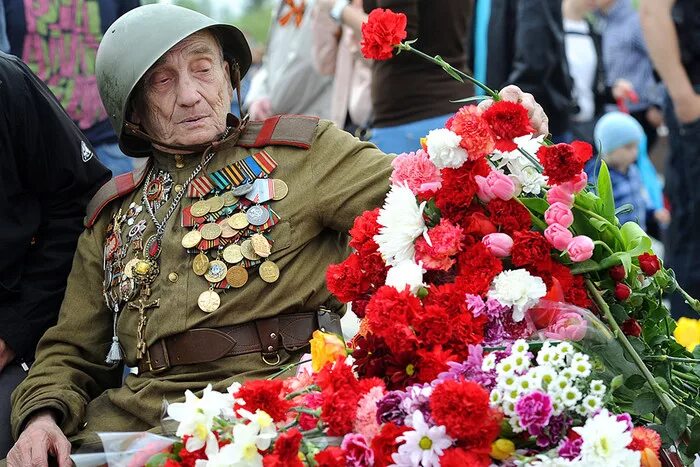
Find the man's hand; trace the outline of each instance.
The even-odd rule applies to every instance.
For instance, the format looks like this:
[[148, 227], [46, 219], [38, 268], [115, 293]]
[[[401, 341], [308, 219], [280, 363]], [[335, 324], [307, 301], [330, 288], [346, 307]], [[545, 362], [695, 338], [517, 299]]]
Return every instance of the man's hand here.
[[48, 467], [48, 455], [51, 454], [56, 457], [59, 467], [69, 467], [73, 465], [70, 458], [71, 444], [57, 425], [51, 413], [43, 410], [32, 417], [12, 449], [8, 452], [7, 461], [8, 467]]
[[[529, 93], [524, 93], [518, 86], [512, 85], [508, 85], [499, 92], [500, 98], [505, 101], [516, 102], [521, 104], [527, 109], [531, 124], [534, 129], [536, 134], [542, 134], [546, 135], [549, 133], [548, 124], [548, 119], [541, 105], [536, 102], [533, 95]], [[493, 104], [493, 99], [486, 99], [477, 106], [483, 111]]]
[[700, 119], [700, 94], [694, 93], [684, 99], [679, 99], [676, 102], [675, 98], [673, 103], [677, 118], [681, 124], [688, 124]]
[[616, 101], [621, 100], [627, 100], [636, 103], [640, 100], [639, 99], [636, 93], [633, 85], [630, 81], [623, 79], [619, 79], [615, 81], [612, 87], [612, 93], [613, 97]]
[[250, 120], [263, 120], [269, 118], [272, 114], [272, 107], [270, 99], [266, 97], [263, 97], [251, 103], [249, 110]]
[[4, 340], [0, 338], [0, 372], [15, 358], [15, 354], [13, 350], [8, 346]]

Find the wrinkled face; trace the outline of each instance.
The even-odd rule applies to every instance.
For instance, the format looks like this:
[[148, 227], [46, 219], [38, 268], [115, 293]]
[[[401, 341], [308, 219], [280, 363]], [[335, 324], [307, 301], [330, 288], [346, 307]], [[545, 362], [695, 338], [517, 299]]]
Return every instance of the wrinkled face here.
[[147, 133], [156, 140], [173, 145], [191, 145], [208, 143], [214, 140], [226, 130], [226, 116], [229, 111], [233, 94], [228, 63], [224, 61], [221, 47], [211, 32], [203, 31], [189, 36], [169, 50], [144, 76], [142, 96], [132, 116], [135, 123], [140, 124]]

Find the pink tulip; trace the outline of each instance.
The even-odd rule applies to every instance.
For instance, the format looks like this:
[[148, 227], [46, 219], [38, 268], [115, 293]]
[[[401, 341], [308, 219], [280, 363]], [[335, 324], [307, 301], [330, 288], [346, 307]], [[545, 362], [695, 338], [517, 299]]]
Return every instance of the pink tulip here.
[[510, 256], [513, 245], [513, 240], [509, 235], [502, 233], [492, 233], [483, 237], [482, 242], [491, 253], [498, 258], [502, 258]]
[[582, 340], [585, 336], [587, 328], [587, 324], [584, 318], [578, 313], [571, 311], [563, 312], [544, 330], [544, 335], [550, 339], [572, 341], [576, 342]]
[[548, 242], [557, 249], [561, 251], [565, 251], [573, 239], [573, 235], [569, 229], [559, 224], [552, 224], [544, 230], [544, 235]]
[[572, 239], [567, 248], [570, 259], [575, 262], [581, 262], [590, 259], [593, 253], [594, 247], [593, 241], [588, 237], [584, 235], [578, 235]]
[[488, 202], [496, 198], [506, 201], [514, 197], [516, 189], [514, 181], [509, 177], [501, 172], [494, 170], [492, 170], [487, 177], [480, 176], [478, 175], [474, 177], [478, 187], [477, 195], [482, 202]]
[[547, 200], [550, 205], [560, 202], [569, 207], [573, 206], [574, 202], [574, 194], [559, 184], [549, 189], [547, 193]]
[[545, 220], [548, 225], [559, 224], [566, 228], [570, 227], [574, 220], [573, 214], [570, 208], [562, 202], [556, 202], [547, 209], [545, 213]]
[[571, 179], [571, 180], [560, 185], [561, 186], [572, 193], [578, 193], [586, 187], [588, 182], [588, 178], [586, 173], [587, 172], [583, 171]]

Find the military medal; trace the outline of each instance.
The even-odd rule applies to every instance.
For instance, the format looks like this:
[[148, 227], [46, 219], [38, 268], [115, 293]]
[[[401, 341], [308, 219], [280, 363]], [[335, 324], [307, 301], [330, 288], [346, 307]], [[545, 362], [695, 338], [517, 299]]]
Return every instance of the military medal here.
[[222, 255], [225, 261], [230, 264], [234, 264], [238, 263], [243, 260], [243, 255], [241, 250], [241, 246], [233, 244], [226, 247], [223, 251]]
[[271, 253], [271, 246], [269, 242], [263, 235], [258, 233], [253, 235], [250, 239], [251, 244], [254, 251], [259, 257], [267, 258]]
[[251, 206], [247, 211], [246, 214], [247, 221], [252, 225], [256, 226], [260, 226], [266, 223], [269, 219], [270, 215], [268, 210], [259, 205]]
[[219, 224], [215, 223], [206, 223], [201, 229], [201, 237], [206, 240], [214, 240], [220, 236], [222, 232], [222, 228]]
[[221, 236], [222, 238], [227, 239], [231, 238], [237, 235], [238, 231], [231, 227], [228, 221], [228, 219], [223, 220], [225, 221], [219, 223], [222, 229]]
[[243, 287], [247, 283], [248, 279], [248, 274], [245, 268], [241, 266], [235, 266], [230, 268], [226, 276], [227, 281], [230, 286], [234, 288], [238, 288]]
[[234, 229], [239, 230], [245, 229], [249, 224], [247, 217], [245, 213], [239, 212], [230, 217], [228, 220], [229, 225]]
[[209, 263], [209, 268], [207, 272], [204, 276], [206, 280], [210, 282], [215, 284], [220, 282], [225, 279], [228, 271], [228, 268], [224, 262], [219, 260], [214, 260]]
[[209, 212], [211, 213], [215, 213], [219, 211], [223, 208], [224, 204], [224, 199], [220, 196], [213, 196], [213, 197], [207, 200], [207, 202], [209, 205]]
[[241, 252], [243, 256], [247, 259], [252, 261], [260, 259], [260, 256], [258, 256], [253, 247], [251, 239], [246, 239], [241, 245]]
[[132, 280], [134, 276], [133, 273], [133, 269], [135, 265], [139, 262], [139, 258], [133, 258], [127, 262], [124, 268], [124, 275]]
[[191, 207], [190, 211], [193, 217], [203, 217], [210, 212], [210, 204], [203, 200], [195, 202]]
[[253, 185], [252, 183], [248, 183], [233, 188], [231, 189], [231, 193], [235, 196], [240, 197], [245, 195], [253, 189]]
[[275, 202], [283, 199], [287, 196], [289, 189], [287, 185], [283, 180], [279, 179], [272, 179], [273, 187], [273, 194], [272, 198]]
[[206, 254], [200, 251], [200, 253], [194, 258], [192, 268], [194, 273], [199, 276], [204, 276], [209, 269], [209, 260]]
[[224, 206], [228, 207], [234, 205], [238, 202], [238, 198], [233, 192], [229, 191], [227, 192], [226, 192], [221, 196], [224, 202]]
[[270, 261], [265, 261], [260, 265], [259, 270], [259, 275], [265, 282], [269, 283], [273, 283], [277, 281], [279, 277], [280, 272], [278, 266], [274, 262]]
[[181, 243], [184, 248], [189, 249], [196, 247], [202, 239], [202, 234], [197, 230], [192, 230], [183, 236]]
[[207, 313], [210, 313], [217, 310], [220, 305], [220, 297], [217, 293], [212, 290], [208, 290], [199, 295], [198, 301], [198, 305], [201, 310]]

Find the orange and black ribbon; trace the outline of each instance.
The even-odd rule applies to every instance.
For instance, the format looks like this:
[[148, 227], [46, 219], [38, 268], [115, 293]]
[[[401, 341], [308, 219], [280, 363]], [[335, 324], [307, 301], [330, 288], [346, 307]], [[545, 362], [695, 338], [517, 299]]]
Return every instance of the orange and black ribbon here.
[[304, 15], [305, 9], [305, 0], [299, 0], [299, 4], [295, 3], [295, 0], [284, 0], [284, 4], [289, 5], [289, 10], [282, 16], [280, 17], [278, 21], [281, 26], [286, 26], [289, 22], [293, 18], [297, 28], [300, 27]]

